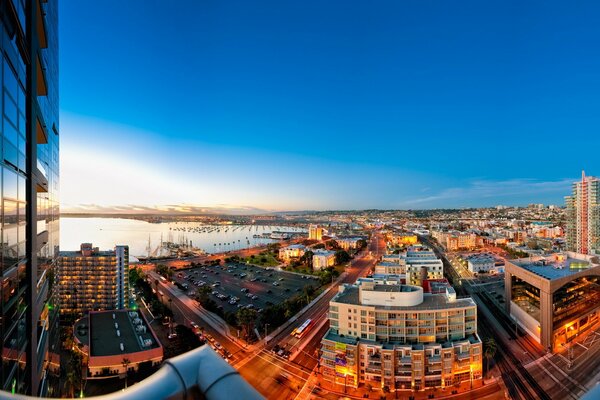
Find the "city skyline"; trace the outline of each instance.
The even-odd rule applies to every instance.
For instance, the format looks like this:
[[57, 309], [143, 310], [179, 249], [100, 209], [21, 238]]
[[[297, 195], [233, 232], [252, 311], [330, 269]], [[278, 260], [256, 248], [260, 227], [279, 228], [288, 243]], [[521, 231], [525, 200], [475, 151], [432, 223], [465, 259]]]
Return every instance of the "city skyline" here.
[[[158, 3], [142, 7], [140, 2], [119, 3], [120, 14], [109, 1], [100, 6], [69, 2], [61, 6], [61, 139], [62, 211], [77, 211], [157, 208], [185, 206], [245, 213], [292, 210], [453, 208], [536, 203], [564, 205], [564, 199], [582, 169], [594, 176], [600, 166], [592, 151], [598, 146], [597, 92], [600, 57], [588, 50], [599, 37], [591, 16], [598, 5], [586, 4], [566, 8], [559, 4], [527, 5], [437, 4], [434, 8], [418, 3], [382, 3], [375, 7], [308, 3], [302, 8], [277, 3], [216, 5], [189, 3], [177, 8]], [[85, 23], [91, 18], [104, 20], [111, 30]], [[185, 40], [169, 40], [174, 25]], [[131, 20], [125, 16], [136, 14], [144, 17]]]

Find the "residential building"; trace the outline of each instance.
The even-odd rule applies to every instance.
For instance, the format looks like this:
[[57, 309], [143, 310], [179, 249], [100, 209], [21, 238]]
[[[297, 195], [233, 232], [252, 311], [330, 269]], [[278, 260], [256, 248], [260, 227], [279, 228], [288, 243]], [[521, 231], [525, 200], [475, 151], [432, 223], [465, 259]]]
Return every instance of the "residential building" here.
[[329, 267], [334, 266], [336, 263], [335, 251], [330, 251], [321, 249], [317, 249], [313, 251], [312, 264], [313, 270], [320, 270]]
[[404, 258], [406, 265], [406, 283], [413, 285], [422, 286], [422, 281], [425, 279], [439, 279], [443, 278], [443, 261], [437, 257], [433, 251], [421, 246], [416, 247], [410, 247], [404, 256]]
[[468, 232], [446, 231], [433, 231], [432, 236], [448, 251], [471, 250], [484, 243], [482, 239], [478, 243], [478, 236], [474, 233]]
[[294, 244], [281, 248], [278, 253], [279, 258], [285, 263], [289, 263], [293, 260], [296, 260], [300, 258], [304, 255], [306, 251], [306, 246], [299, 244]]
[[506, 261], [505, 270], [505, 288], [506, 310], [522, 329], [549, 351], [555, 351], [578, 335], [597, 325], [600, 312], [600, 257], [569, 252]]
[[0, 329], [0, 344], [2, 348], [2, 365], [0, 369], [0, 389], [14, 393], [21, 393], [36, 396], [58, 396], [59, 346], [58, 315], [55, 267], [59, 244], [59, 158], [58, 47], [58, 3], [53, 0], [7, 1], [0, 2], [0, 79], [3, 90], [0, 98], [1, 140], [0, 174], [2, 178], [1, 227], [2, 233]]
[[309, 228], [309, 240], [314, 240], [321, 241], [323, 236], [323, 228], [317, 225], [311, 225]]
[[87, 370], [90, 377], [106, 376], [122, 374], [138, 371], [140, 364], [149, 363], [156, 367], [163, 361], [163, 348], [143, 314], [136, 311], [126, 310], [116, 310], [112, 311], [92, 311], [74, 324], [74, 337], [79, 349], [84, 355], [87, 362]]
[[567, 212], [566, 234], [567, 250], [583, 254], [600, 254], [600, 179], [587, 176], [582, 171], [582, 179], [572, 185], [572, 195], [565, 197]]
[[447, 286], [442, 294], [425, 294], [422, 287], [398, 284], [396, 279], [390, 283], [362, 277], [356, 284], [340, 286], [339, 291], [330, 303], [329, 311], [330, 329], [322, 340], [320, 364], [323, 379], [341, 386], [346, 385], [354, 387], [370, 385], [376, 388], [395, 390], [417, 390], [450, 386], [464, 382], [481, 382], [482, 372], [482, 343], [477, 334], [477, 306], [471, 298], [457, 298], [453, 289]]
[[76, 317], [80, 316], [89, 311], [113, 310], [128, 308], [129, 300], [128, 278], [129, 264], [129, 250], [128, 246], [117, 245], [112, 251], [100, 251], [89, 243], [82, 243], [79, 251], [61, 251], [59, 256], [58, 269], [58, 278], [61, 315]]

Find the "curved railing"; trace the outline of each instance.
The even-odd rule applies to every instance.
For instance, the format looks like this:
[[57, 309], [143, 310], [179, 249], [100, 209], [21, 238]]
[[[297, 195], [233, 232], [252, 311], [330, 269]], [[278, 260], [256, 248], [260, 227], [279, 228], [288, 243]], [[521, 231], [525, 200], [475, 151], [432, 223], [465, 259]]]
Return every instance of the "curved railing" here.
[[[166, 360], [158, 371], [146, 379], [124, 390], [101, 396], [93, 397], [93, 399], [112, 400], [186, 399], [226, 400], [233, 399], [258, 400], [264, 398], [254, 388], [243, 379], [235, 369], [226, 362], [208, 346], [205, 345], [179, 356]], [[11, 399], [28, 400], [35, 398], [31, 396], [10, 394], [0, 391], [0, 399]]]

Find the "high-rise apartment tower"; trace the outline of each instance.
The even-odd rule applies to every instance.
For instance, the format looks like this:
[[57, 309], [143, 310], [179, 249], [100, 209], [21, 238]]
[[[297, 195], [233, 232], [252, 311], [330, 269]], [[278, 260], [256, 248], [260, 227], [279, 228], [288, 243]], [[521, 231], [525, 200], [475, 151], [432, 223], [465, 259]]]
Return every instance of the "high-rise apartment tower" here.
[[568, 250], [582, 254], [596, 254], [600, 252], [600, 179], [594, 177], [586, 176], [582, 171], [582, 180], [573, 183], [572, 195], [565, 197], [567, 212], [566, 237]]

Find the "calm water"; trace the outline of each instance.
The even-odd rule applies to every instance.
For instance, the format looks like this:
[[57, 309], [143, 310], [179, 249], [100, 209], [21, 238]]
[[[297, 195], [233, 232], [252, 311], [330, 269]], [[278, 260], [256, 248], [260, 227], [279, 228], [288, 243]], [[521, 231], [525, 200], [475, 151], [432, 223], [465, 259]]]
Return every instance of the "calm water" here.
[[[209, 225], [193, 222], [178, 222], [150, 223], [143, 221], [129, 219], [109, 218], [68, 218], [62, 217], [60, 224], [60, 250], [78, 250], [82, 242], [90, 242], [102, 250], [112, 249], [116, 244], [129, 245], [131, 256], [146, 256], [148, 252], [148, 242], [150, 236], [150, 246], [153, 252], [159, 245], [162, 237], [162, 241], [171, 241], [176, 243], [191, 242], [194, 247], [200, 248], [210, 253], [224, 251], [240, 249], [273, 242], [269, 239], [253, 238], [255, 234], [269, 233], [276, 230], [290, 232], [303, 232], [307, 229], [295, 227], [278, 226], [222, 225]], [[203, 227], [213, 231], [202, 231]]]

